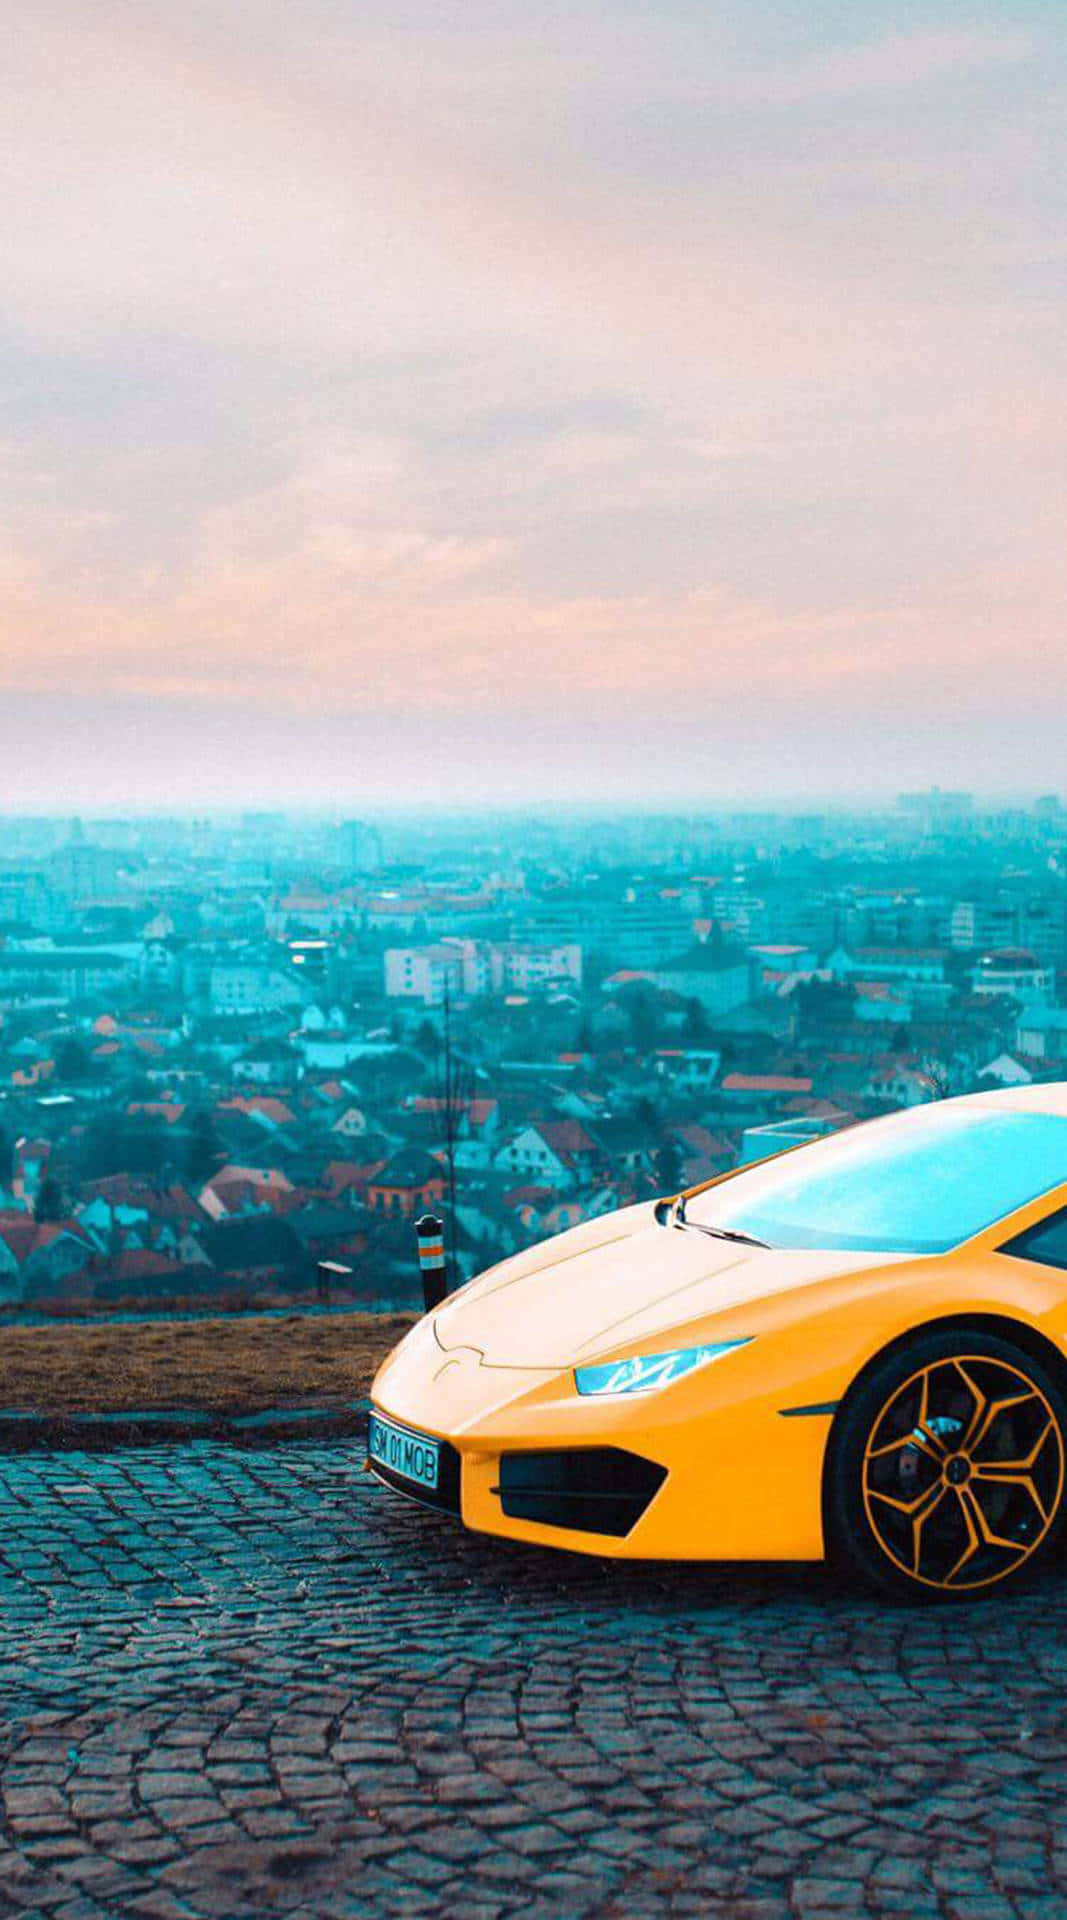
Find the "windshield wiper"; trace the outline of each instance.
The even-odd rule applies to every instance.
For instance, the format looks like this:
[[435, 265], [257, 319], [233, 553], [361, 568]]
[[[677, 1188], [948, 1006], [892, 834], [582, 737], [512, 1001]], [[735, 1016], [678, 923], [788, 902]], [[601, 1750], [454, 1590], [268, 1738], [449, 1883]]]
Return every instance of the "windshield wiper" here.
[[739, 1230], [734, 1230], [693, 1222], [686, 1222], [685, 1224], [713, 1237], [765, 1249], [770, 1247], [771, 1243]]
[[692, 1221], [687, 1218], [685, 1196], [680, 1194], [670, 1210], [670, 1219], [672, 1224], [682, 1227], [688, 1227], [716, 1238], [765, 1249], [769, 1248], [771, 1244], [743, 1231]]

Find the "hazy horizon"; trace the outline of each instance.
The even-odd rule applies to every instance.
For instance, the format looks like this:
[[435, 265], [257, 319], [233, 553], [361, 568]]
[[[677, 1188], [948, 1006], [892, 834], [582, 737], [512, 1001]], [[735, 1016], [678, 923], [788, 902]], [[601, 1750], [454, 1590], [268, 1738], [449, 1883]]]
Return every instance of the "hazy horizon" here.
[[726, 15], [689, 0], [367, 0], [198, 0], [15, 0], [4, 73], [0, 285], [5, 311], [0, 460], [5, 805], [22, 812], [591, 805], [662, 809], [871, 801], [932, 783], [994, 794], [1059, 789], [1067, 708], [1064, 291], [1067, 257], [1063, 17], [1043, 0], [783, 10], [760, 0]]

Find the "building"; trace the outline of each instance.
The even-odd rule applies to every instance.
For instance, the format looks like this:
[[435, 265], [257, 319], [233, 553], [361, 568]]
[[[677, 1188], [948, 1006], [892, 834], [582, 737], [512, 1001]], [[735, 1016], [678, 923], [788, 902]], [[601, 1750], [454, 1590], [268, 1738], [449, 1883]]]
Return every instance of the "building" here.
[[598, 1144], [577, 1120], [538, 1122], [519, 1129], [493, 1158], [496, 1169], [511, 1175], [520, 1175], [529, 1182], [543, 1184], [557, 1191], [569, 1191], [591, 1174], [599, 1157]]
[[1020, 1006], [1029, 1008], [1048, 1006], [1054, 998], [1055, 984], [1055, 969], [1039, 964], [1032, 952], [1021, 949], [1006, 949], [984, 955], [971, 974], [972, 989], [976, 996], [987, 998], [999, 997], [1016, 1001]]
[[447, 997], [455, 1002], [467, 996], [469, 982], [477, 977], [467, 959], [465, 948], [473, 943], [446, 941], [416, 947], [390, 948], [384, 954], [384, 988], [387, 998], [403, 998], [415, 1000], [428, 1007], [441, 1007]]
[[747, 1166], [840, 1131], [839, 1123], [823, 1117], [798, 1117], [745, 1128], [737, 1161], [739, 1167]]
[[435, 943], [387, 950], [384, 957], [384, 980], [386, 997], [414, 999], [427, 1006], [442, 1006], [446, 995], [453, 1001], [473, 999], [487, 994], [532, 993], [560, 985], [580, 986], [582, 975], [582, 948], [574, 943], [552, 944], [512, 941], [499, 943], [447, 938]]
[[927, 791], [901, 794], [898, 799], [898, 808], [923, 835], [931, 837], [957, 833], [968, 828], [973, 823], [973, 799], [970, 794], [958, 791], [947, 791], [935, 786]]
[[1030, 1005], [1020, 1012], [1016, 1025], [1015, 1040], [1017, 1048], [1030, 1058], [1061, 1060], [1067, 1057], [1067, 1007]]
[[951, 946], [958, 952], [987, 952], [1012, 948], [1029, 951], [1041, 964], [1061, 966], [1067, 958], [1067, 908], [1062, 897], [1017, 897], [1005, 890], [999, 890], [990, 897], [959, 899], [952, 905], [948, 929]]
[[381, 836], [375, 828], [360, 820], [353, 819], [343, 822], [338, 830], [340, 864], [352, 874], [378, 874], [382, 865], [382, 849]]
[[442, 1164], [426, 1151], [408, 1147], [398, 1151], [372, 1177], [366, 1188], [366, 1203], [372, 1212], [411, 1218], [424, 1211], [439, 1209], [444, 1199], [447, 1178]]
[[747, 1004], [752, 997], [751, 966], [745, 953], [729, 947], [709, 943], [705, 945], [697, 944], [680, 957], [649, 971], [649, 977], [655, 986], [678, 995], [682, 1000], [696, 1000], [709, 1017], [726, 1014]]
[[209, 969], [207, 994], [212, 1008], [220, 1014], [256, 1014], [300, 1007], [303, 1002], [303, 994], [298, 979], [280, 968], [253, 957], [241, 958], [217, 958]]

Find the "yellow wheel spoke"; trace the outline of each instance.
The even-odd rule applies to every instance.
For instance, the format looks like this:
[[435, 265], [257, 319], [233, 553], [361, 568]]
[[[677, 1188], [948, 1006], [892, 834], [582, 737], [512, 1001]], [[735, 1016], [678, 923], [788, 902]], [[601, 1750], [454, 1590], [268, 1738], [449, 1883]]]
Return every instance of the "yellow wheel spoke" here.
[[937, 1504], [944, 1489], [940, 1481], [933, 1484], [914, 1499], [906, 1501], [874, 1489], [869, 1489], [870, 1497], [909, 1517], [915, 1518], [919, 1516], [925, 1504], [930, 1502], [930, 1511]]
[[1012, 1408], [1038, 1398], [1035, 1390], [1031, 1389], [1021, 1394], [1005, 1397], [987, 1404], [983, 1418], [965, 1443], [965, 1450], [972, 1452], [980, 1446], [1001, 1414]]
[[1053, 1430], [1054, 1422], [1050, 1416], [1043, 1427], [1037, 1440], [1027, 1456], [1017, 1459], [994, 1459], [987, 1461], [974, 1461], [974, 1474], [984, 1476], [990, 1472], [1029, 1472], [1034, 1466], [1049, 1435]]
[[964, 1496], [965, 1489], [954, 1489], [966, 1527], [968, 1538], [967, 1546], [944, 1578], [943, 1585], [951, 1585], [956, 1576], [977, 1552], [980, 1542], [980, 1536]]
[[981, 1506], [968, 1485], [957, 1489], [960, 1503], [966, 1517], [971, 1518], [977, 1526], [981, 1538], [986, 1544], [1014, 1552], [1025, 1556], [1029, 1550], [1029, 1543], [1020, 1543], [1003, 1538], [995, 1533], [986, 1518]]
[[941, 1440], [932, 1430], [930, 1423], [929, 1398], [930, 1388], [930, 1369], [923, 1371], [921, 1388], [920, 1407], [917, 1428], [927, 1443], [929, 1449], [937, 1459], [942, 1460], [946, 1457], [947, 1450]]
[[944, 1457], [944, 1450], [935, 1438], [917, 1427], [910, 1432], [893, 1441], [867, 1450], [866, 1459], [871, 1460], [882, 1458], [909, 1446], [923, 1452], [930, 1458], [940, 1464]]
[[975, 1472], [971, 1480], [984, 1484], [1021, 1487], [1030, 1496], [1043, 1522], [1047, 1524], [1050, 1516], [1038, 1492], [1032, 1477], [1029, 1473], [1004, 1471], [999, 1467]]
[[[987, 1355], [962, 1353], [920, 1368], [894, 1391], [871, 1426], [863, 1460], [863, 1490], [868, 1520], [882, 1552], [903, 1572], [921, 1585], [970, 1591], [991, 1586], [1025, 1562], [1046, 1537], [1059, 1509], [1064, 1483], [1064, 1442], [1054, 1410], [1019, 1365]], [[883, 1434], [906, 1421], [909, 1429], [889, 1441]], [[919, 1474], [931, 1483], [913, 1492]], [[994, 1457], [998, 1444], [1009, 1458]]]
[[914, 1517], [912, 1531], [913, 1535], [912, 1544], [913, 1572], [918, 1576], [920, 1572], [920, 1567], [923, 1529], [927, 1521], [937, 1509], [947, 1490], [943, 1484], [939, 1484], [935, 1491], [935, 1496], [921, 1512]]
[[987, 1397], [983, 1393], [960, 1360], [956, 1359], [952, 1363], [956, 1370], [963, 1380], [974, 1401], [974, 1409], [968, 1429], [960, 1443], [961, 1450], [968, 1450], [973, 1443], [973, 1437], [987, 1406]]

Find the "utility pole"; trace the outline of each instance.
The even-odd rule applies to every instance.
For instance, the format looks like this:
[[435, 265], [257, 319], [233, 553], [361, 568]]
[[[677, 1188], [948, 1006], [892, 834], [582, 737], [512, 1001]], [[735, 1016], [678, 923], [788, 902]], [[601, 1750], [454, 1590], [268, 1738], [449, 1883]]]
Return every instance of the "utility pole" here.
[[443, 1013], [444, 1089], [443, 1093], [448, 1194], [448, 1212], [447, 1225], [450, 1272], [457, 1277], [456, 1254], [456, 1188], [455, 1151], [458, 1117], [456, 1108], [457, 1096], [456, 1076], [451, 1037], [450, 983], [446, 973], [444, 984]]

